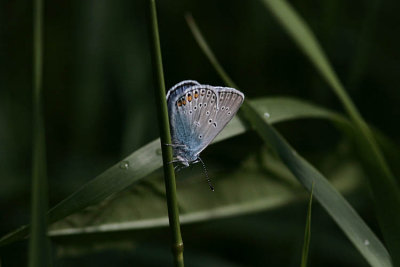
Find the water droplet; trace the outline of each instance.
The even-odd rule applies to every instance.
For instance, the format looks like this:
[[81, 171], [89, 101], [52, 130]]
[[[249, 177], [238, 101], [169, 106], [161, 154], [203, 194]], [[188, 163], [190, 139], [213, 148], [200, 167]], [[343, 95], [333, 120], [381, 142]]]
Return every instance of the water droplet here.
[[265, 112], [264, 115], [266, 119], [270, 118], [270, 114], [267, 112]]
[[162, 151], [161, 148], [157, 148], [159, 149], [156, 149], [156, 154], [158, 155], [162, 155]]
[[369, 246], [370, 243], [369, 240], [365, 239], [367, 240], [364, 240], [364, 244], [365, 246]]
[[127, 161], [122, 161], [119, 166], [121, 169], [125, 169], [125, 170], [129, 168], [129, 162]]

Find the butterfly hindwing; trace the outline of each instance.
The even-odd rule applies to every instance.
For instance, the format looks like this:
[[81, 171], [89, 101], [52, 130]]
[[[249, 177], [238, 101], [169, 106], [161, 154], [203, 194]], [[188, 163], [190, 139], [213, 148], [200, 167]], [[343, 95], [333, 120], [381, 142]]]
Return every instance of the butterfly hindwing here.
[[215, 87], [218, 92], [219, 108], [218, 106], [217, 120], [219, 123], [219, 130], [221, 131], [237, 112], [244, 100], [244, 96], [241, 92], [237, 90], [232, 88], [220, 87]]
[[[202, 113], [202, 118], [201, 122], [207, 126], [201, 128], [199, 132], [199, 136], [201, 135], [203, 140], [197, 149], [199, 153], [214, 140], [214, 139], [223, 129], [226, 125], [233, 117], [236, 113], [243, 102], [244, 98], [243, 94], [239, 91], [235, 89], [227, 87], [212, 87], [212, 92], [211, 96], [215, 94], [216, 104], [211, 103], [213, 112], [212, 112], [211, 116], [207, 116], [207, 114]], [[205, 100], [212, 101], [212, 98]]]
[[198, 97], [194, 100], [192, 105], [193, 115], [191, 120], [192, 122], [192, 129], [190, 139], [192, 140], [190, 143], [190, 149], [194, 151], [195, 154], [198, 153], [208, 145], [213, 139], [213, 134], [215, 131], [217, 125], [216, 121], [218, 109], [217, 94], [211, 86], [199, 85], [191, 88], [194, 93], [198, 92]]

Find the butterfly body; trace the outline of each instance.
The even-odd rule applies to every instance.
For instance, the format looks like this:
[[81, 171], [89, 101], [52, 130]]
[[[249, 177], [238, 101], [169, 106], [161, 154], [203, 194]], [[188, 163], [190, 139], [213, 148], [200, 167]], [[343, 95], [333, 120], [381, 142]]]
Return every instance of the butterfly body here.
[[200, 153], [205, 149], [232, 118], [236, 113], [243, 102], [244, 96], [241, 92], [233, 88], [225, 87], [216, 87], [208, 85], [202, 85], [195, 81], [191, 80], [187, 80], [179, 83], [170, 89], [167, 94], [167, 100], [171, 135], [173, 150], [174, 161], [184, 166], [198, 162]]

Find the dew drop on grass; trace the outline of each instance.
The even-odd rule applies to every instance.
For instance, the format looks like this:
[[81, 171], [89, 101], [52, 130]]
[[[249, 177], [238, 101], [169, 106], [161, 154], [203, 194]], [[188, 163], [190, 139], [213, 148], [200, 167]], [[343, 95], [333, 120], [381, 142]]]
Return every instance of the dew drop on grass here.
[[270, 118], [270, 114], [267, 112], [265, 112], [264, 115], [266, 119]]
[[120, 168], [125, 170], [129, 168], [129, 162], [127, 161], [122, 161], [119, 166]]
[[364, 240], [364, 244], [365, 246], [369, 246], [370, 243], [369, 240], [365, 239], [367, 240]]

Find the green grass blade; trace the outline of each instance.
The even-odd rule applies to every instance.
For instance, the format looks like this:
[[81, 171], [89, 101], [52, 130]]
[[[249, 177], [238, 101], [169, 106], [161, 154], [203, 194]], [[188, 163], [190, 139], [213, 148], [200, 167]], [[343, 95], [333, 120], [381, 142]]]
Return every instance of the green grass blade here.
[[[245, 103], [242, 109], [245, 116], [267, 145], [272, 148], [300, 182], [309, 190], [311, 190], [312, 183], [315, 182], [314, 192], [314, 196], [348, 237], [354, 245], [372, 266], [391, 266], [390, 257], [385, 248], [373, 232], [369, 228], [357, 213], [350, 205], [315, 168], [295, 152], [290, 146], [263, 118], [250, 104]], [[364, 245], [367, 241], [368, 245]]]
[[263, 0], [263, 2], [271, 11], [289, 34], [314, 65], [319, 72], [339, 98], [343, 106], [354, 123], [358, 137], [360, 154], [364, 162], [365, 167], [369, 172], [368, 178], [375, 205], [375, 209], [382, 233], [387, 244], [395, 265], [400, 267], [400, 191], [399, 186], [387, 164], [377, 143], [370, 129], [351, 100], [330, 64], [314, 35], [305, 22], [285, 0], [278, 1], [270, 0]]
[[[144, 146], [87, 183], [55, 206], [48, 213], [49, 220], [50, 224], [79, 211], [85, 208], [96, 204], [113, 194], [121, 191], [134, 183], [147, 176], [162, 166], [160, 140], [157, 139]], [[267, 112], [271, 113], [268, 119], [269, 123], [277, 123], [289, 120], [301, 118], [320, 118], [331, 119], [340, 116], [324, 109], [306, 102], [294, 99], [279, 97], [275, 97], [270, 99], [267, 98], [254, 100], [254, 105], [261, 114]], [[236, 116], [215, 139], [214, 143], [224, 140], [243, 133], [247, 130], [245, 125]], [[26, 225], [0, 238], [0, 246], [7, 244], [26, 237], [28, 230]]]
[[223, 68], [206, 42], [197, 26], [191, 14], [189, 12], [185, 17], [188, 24], [198, 44], [201, 48], [205, 54], [207, 54], [208, 58], [215, 69], [221, 77], [226, 84], [230, 84], [234, 88], [238, 88], [235, 84], [227, 74]]
[[179, 218], [179, 207], [178, 209], [176, 186], [174, 167], [171, 163], [173, 159], [171, 146], [167, 146], [166, 144], [172, 144], [171, 139], [167, 105], [165, 95], [166, 97], [162, 60], [157, 18], [156, 5], [155, 0], [149, 0], [149, 24], [151, 25], [150, 34], [150, 42], [152, 46], [152, 57], [154, 73], [155, 86], [154, 88], [155, 92], [159, 127], [162, 152], [164, 176], [167, 200], [169, 223], [172, 235], [172, 250], [175, 266], [184, 266], [183, 249], [183, 242], [181, 234]]
[[309, 199], [307, 216], [305, 228], [304, 242], [303, 247], [302, 254], [301, 267], [306, 267], [307, 265], [309, 249], [310, 240], [311, 236], [311, 220], [312, 200], [314, 187], [314, 183], [313, 182], [312, 186]]
[[[258, 152], [252, 154], [228, 170], [221, 165], [221, 171], [211, 171], [218, 189], [212, 194], [208, 193], [208, 188], [200, 181], [204, 181], [204, 174], [199, 166], [182, 174], [185, 180], [181, 180], [179, 184], [178, 197], [181, 208], [181, 220], [182, 224], [206, 221], [274, 209], [290, 203], [307, 199], [304, 190], [284, 164], [275, 157], [265, 148], [258, 149], [254, 147], [249, 149]], [[156, 173], [130, 190], [125, 191], [89, 209], [84, 210], [56, 223], [51, 227], [50, 235], [54, 237], [74, 237], [89, 234], [92, 238], [97, 233], [97, 238], [101, 239], [102, 234], [135, 231], [135, 236], [141, 230], [168, 226], [168, 218], [164, 208], [165, 196], [162, 183], [161, 174]], [[351, 192], [358, 187], [363, 175], [361, 169], [352, 159], [351, 155], [347, 156], [342, 156], [335, 161], [336, 168], [330, 172], [331, 182], [343, 193]], [[141, 203], [133, 209], [132, 208], [133, 203]], [[208, 198], [203, 198], [206, 193]], [[59, 238], [56, 241], [59, 245]]]
[[42, 0], [34, 0], [33, 17], [33, 64], [33, 133], [32, 156], [32, 191], [31, 214], [31, 226], [29, 248], [29, 266], [34, 267], [51, 266], [50, 255], [50, 243], [47, 237], [47, 227], [46, 214], [48, 206], [48, 191], [46, 172], [46, 154], [44, 120], [42, 106], [42, 61], [43, 49], [42, 45], [43, 41], [43, 4]]
[[[98, 176], [51, 209], [49, 213], [49, 221], [54, 222], [80, 211], [89, 206], [96, 205], [111, 195], [121, 191], [134, 183], [147, 176], [162, 166], [160, 141], [157, 139], [141, 148], [120, 162], [116, 164]], [[339, 115], [304, 101], [297, 101], [291, 98], [275, 97], [271, 98], [257, 99], [252, 102], [260, 116], [267, 112], [271, 115], [267, 119], [264, 115], [264, 120], [274, 123], [284, 122], [283, 121], [301, 118], [317, 118], [332, 119], [336, 117], [340, 118]], [[235, 117], [219, 135], [215, 142], [221, 141], [247, 131], [245, 125]], [[257, 205], [235, 206], [230, 210], [224, 212], [224, 214], [233, 215], [251, 211], [252, 208], [256, 208], [255, 210], [268, 208], [270, 200], [266, 199]], [[14, 231], [3, 237], [0, 241], [0, 247], [7, 244], [26, 237], [28, 230], [27, 225]], [[215, 218], [215, 211], [211, 209], [211, 214], [206, 212], [184, 214], [182, 219], [184, 223]], [[152, 221], [152, 225], [159, 226], [167, 225], [167, 218], [160, 221]], [[129, 229], [135, 229], [144, 225], [139, 222], [136, 224], [129, 225]], [[131, 200], [129, 205], [133, 205], [134, 200]], [[119, 225], [118, 228], [123, 230], [123, 226]], [[188, 193], [188, 198], [194, 194]], [[73, 231], [79, 231], [79, 227]], [[345, 120], [342, 116], [340, 120]], [[280, 201], [284, 201], [283, 197]], [[220, 186], [221, 189], [225, 186]]]
[[[372, 266], [392, 266], [389, 254], [383, 245], [356, 212], [349, 204], [329, 183], [315, 168], [296, 153], [287, 143], [265, 120], [264, 114], [259, 114], [253, 106], [246, 100], [241, 109], [241, 113], [264, 141], [268, 145], [279, 155], [281, 159], [303, 185], [310, 191], [312, 182], [315, 182], [315, 187], [314, 196], [327, 211], [359, 251]], [[223, 69], [219, 64], [214, 55], [209, 53], [210, 49], [193, 20], [187, 19], [188, 23], [196, 40], [201, 48], [206, 47], [203, 51], [209, 59], [212, 64], [226, 82], [231, 80]], [[227, 86], [234, 86], [234, 83], [230, 84], [228, 82]], [[368, 247], [364, 244], [368, 240]]]

